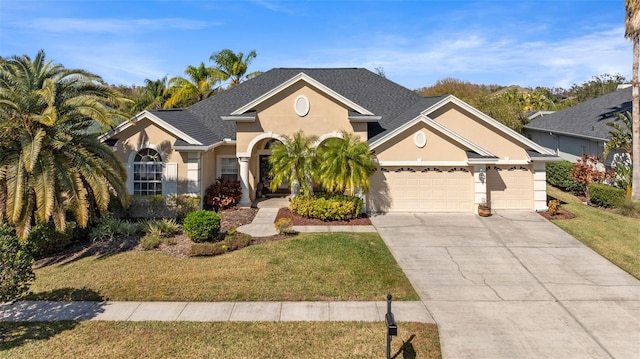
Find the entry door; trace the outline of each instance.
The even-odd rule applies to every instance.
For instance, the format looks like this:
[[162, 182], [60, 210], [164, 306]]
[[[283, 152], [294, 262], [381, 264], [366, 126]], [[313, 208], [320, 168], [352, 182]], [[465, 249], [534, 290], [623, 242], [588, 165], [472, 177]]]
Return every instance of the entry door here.
[[[272, 178], [271, 173], [270, 175], [271, 167], [269, 161], [270, 155], [260, 155], [259, 160], [259, 175], [260, 183], [262, 183], [264, 188], [263, 192], [264, 194], [271, 193], [275, 193], [270, 190], [270, 186]], [[279, 192], [277, 193], [288, 191], [288, 183], [284, 182], [286, 183], [282, 183], [275, 192]]]

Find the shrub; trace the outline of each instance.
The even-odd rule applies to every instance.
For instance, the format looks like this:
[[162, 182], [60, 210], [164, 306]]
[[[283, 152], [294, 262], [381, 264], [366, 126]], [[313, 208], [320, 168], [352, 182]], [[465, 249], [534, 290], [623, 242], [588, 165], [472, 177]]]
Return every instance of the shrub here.
[[222, 178], [218, 178], [215, 183], [214, 183], [207, 188], [205, 192], [204, 207], [206, 209], [217, 211], [233, 207], [239, 202], [242, 196], [241, 186], [239, 181], [225, 180]]
[[89, 234], [92, 241], [111, 240], [118, 236], [132, 237], [139, 234], [142, 230], [141, 225], [135, 222], [130, 222], [122, 219], [109, 217], [103, 217], [96, 222], [96, 224]]
[[116, 229], [116, 233], [123, 236], [128, 237], [132, 237], [138, 235], [141, 231], [142, 233], [142, 226], [140, 223], [136, 222], [124, 221], [120, 221], [117, 228]]
[[564, 160], [566, 161], [552, 162], [546, 164], [546, 170], [547, 182], [552, 185], [565, 191], [582, 193], [584, 190], [584, 186], [571, 177], [571, 171], [575, 165], [572, 162]]
[[359, 215], [362, 208], [363, 202], [361, 198], [353, 196], [339, 195], [318, 194], [313, 197], [297, 197], [291, 200], [290, 205], [291, 211], [305, 217], [316, 218], [327, 221], [338, 220], [346, 220], [355, 218]]
[[141, 246], [144, 250], [151, 250], [156, 248], [159, 247], [162, 242], [162, 238], [152, 235], [146, 235], [142, 237], [141, 237], [139, 242]]
[[11, 228], [6, 226], [0, 226], [0, 279], [0, 303], [10, 301], [19, 298], [28, 291], [31, 283], [35, 278], [32, 268], [33, 259], [26, 249], [24, 249], [15, 235], [15, 231]]
[[589, 185], [595, 183], [600, 183], [614, 178], [615, 174], [611, 171], [606, 171], [603, 164], [600, 163], [600, 158], [596, 156], [590, 156], [585, 154], [581, 157], [571, 170], [570, 176], [582, 185], [585, 190], [584, 192], [588, 199], [590, 198]]
[[208, 242], [206, 243], [196, 243], [192, 244], [189, 254], [191, 256], [213, 256], [223, 254], [224, 250], [222, 249], [221, 242], [215, 243]]
[[174, 217], [178, 223], [182, 223], [184, 219], [189, 213], [197, 211], [199, 208], [201, 198], [199, 196], [179, 195], [170, 195], [166, 200], [168, 204], [172, 209]]
[[220, 234], [220, 217], [216, 212], [204, 210], [200, 210], [188, 214], [184, 221], [183, 229], [189, 238], [195, 242], [201, 242], [214, 240]]
[[549, 207], [548, 212], [552, 215], [558, 214], [557, 213], [560, 208], [560, 204], [561, 205], [560, 201], [556, 199], [554, 199], [549, 201], [548, 206]]
[[635, 202], [631, 200], [627, 199], [625, 199], [625, 200], [619, 203], [618, 203], [617, 207], [622, 215], [636, 218], [640, 217], [640, 202]]
[[245, 234], [239, 235], [229, 236], [220, 242], [212, 243], [209, 242], [205, 243], [195, 243], [191, 246], [189, 256], [212, 256], [219, 255], [246, 247], [251, 243], [251, 237]]
[[144, 226], [146, 234], [158, 237], [168, 237], [173, 235], [179, 231], [179, 226], [174, 219], [163, 219], [161, 220], [152, 220], [146, 221]]
[[275, 223], [275, 227], [279, 234], [289, 234], [293, 232], [292, 226], [292, 222], [290, 218], [279, 218]]
[[600, 206], [609, 208], [617, 206], [625, 200], [625, 191], [622, 189], [614, 187], [607, 185], [594, 183], [589, 185], [590, 202]]
[[58, 252], [65, 248], [71, 243], [72, 233], [75, 227], [75, 223], [72, 222], [68, 223], [65, 232], [60, 232], [56, 230], [55, 225], [51, 222], [48, 223], [35, 225], [31, 230], [27, 239], [27, 243], [25, 248], [34, 258], [39, 259]]

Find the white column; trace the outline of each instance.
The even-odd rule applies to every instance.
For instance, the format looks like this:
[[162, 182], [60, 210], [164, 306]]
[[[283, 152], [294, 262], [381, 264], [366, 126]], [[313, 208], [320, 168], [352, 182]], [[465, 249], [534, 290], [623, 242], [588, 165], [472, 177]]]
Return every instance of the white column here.
[[481, 203], [485, 203], [490, 206], [488, 202], [486, 185], [487, 177], [485, 166], [484, 164], [481, 165], [475, 165], [474, 168], [474, 211], [478, 211], [478, 205]]
[[539, 212], [548, 211], [546, 188], [546, 162], [533, 162], [533, 188], [534, 206], [534, 210]]
[[242, 195], [241, 199], [239, 203], [240, 206], [250, 206], [251, 204], [250, 194], [249, 171], [249, 157], [240, 157], [239, 160], [240, 182], [241, 184]]

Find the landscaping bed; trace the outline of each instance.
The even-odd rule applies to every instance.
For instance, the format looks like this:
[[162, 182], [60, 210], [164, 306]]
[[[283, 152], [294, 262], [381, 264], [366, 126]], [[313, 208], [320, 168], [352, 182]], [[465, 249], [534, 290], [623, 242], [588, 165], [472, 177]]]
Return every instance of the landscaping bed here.
[[357, 218], [349, 220], [324, 221], [320, 219], [311, 218], [307, 218], [291, 212], [288, 208], [284, 208], [280, 208], [276, 218], [276, 221], [281, 218], [287, 218], [291, 219], [293, 227], [294, 226], [321, 225], [371, 225], [371, 221], [366, 214], [362, 214]]
[[[143, 251], [144, 249], [140, 246], [138, 237], [117, 237], [98, 241], [85, 241], [66, 248], [63, 251], [39, 260], [34, 263], [34, 268], [39, 268], [53, 264], [62, 264], [71, 262], [85, 257], [96, 256], [105, 256], [128, 251]], [[243, 225], [251, 223], [253, 219], [258, 211], [256, 208], [239, 208], [235, 207], [220, 212], [221, 218], [221, 231], [226, 232]], [[157, 248], [152, 251], [161, 252], [176, 257], [188, 257], [193, 242], [182, 232], [172, 237], [174, 244], [162, 244]], [[280, 235], [275, 238], [268, 237], [259, 239], [253, 243], [261, 243], [276, 239], [280, 239]]]

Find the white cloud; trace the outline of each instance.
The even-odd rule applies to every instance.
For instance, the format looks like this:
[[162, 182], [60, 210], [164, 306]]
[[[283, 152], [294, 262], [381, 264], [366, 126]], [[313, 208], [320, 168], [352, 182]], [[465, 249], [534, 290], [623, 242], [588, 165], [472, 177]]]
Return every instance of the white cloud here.
[[360, 66], [372, 69], [377, 66], [383, 66], [388, 77], [410, 88], [429, 86], [439, 79], [452, 77], [471, 82], [489, 84], [556, 87], [568, 88], [575, 83], [580, 84], [595, 75], [619, 73], [628, 77], [631, 67], [631, 44], [624, 39], [622, 27], [617, 26], [576, 37], [569, 37], [536, 41], [521, 41], [516, 34], [494, 38], [482, 33], [448, 33], [446, 37], [432, 34], [427, 41], [423, 38], [404, 43], [389, 44], [390, 35], [379, 39], [372, 39], [365, 47], [361, 43], [335, 48], [329, 47], [305, 49], [299, 53], [300, 57], [292, 56], [281, 60], [278, 66], [330, 67]]

